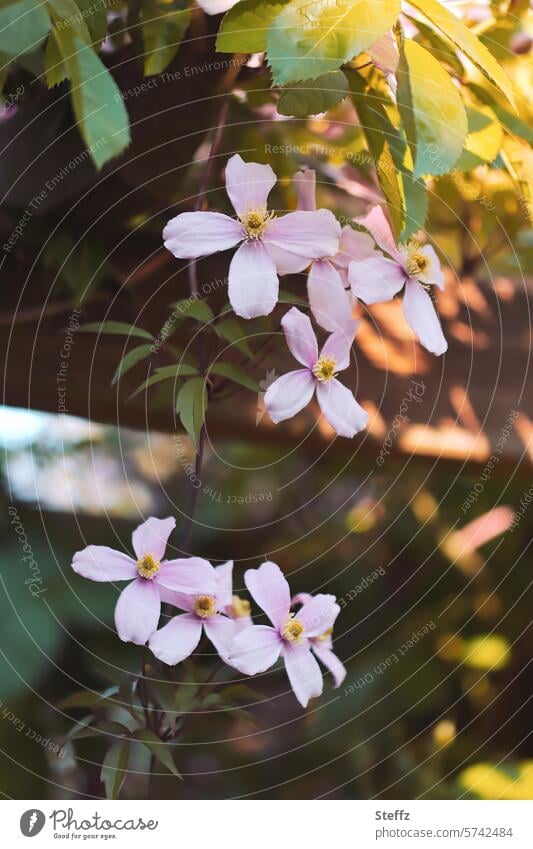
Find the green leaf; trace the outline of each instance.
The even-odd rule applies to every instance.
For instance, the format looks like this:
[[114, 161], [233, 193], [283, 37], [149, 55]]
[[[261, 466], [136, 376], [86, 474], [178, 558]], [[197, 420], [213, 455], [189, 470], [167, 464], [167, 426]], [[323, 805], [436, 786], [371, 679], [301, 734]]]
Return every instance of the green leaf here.
[[533, 224], [533, 152], [530, 147], [511, 137], [506, 137], [501, 154], [505, 167], [518, 188], [521, 209]]
[[398, 105], [414, 162], [414, 175], [433, 174], [439, 175], [448, 172], [460, 156], [468, 129], [466, 113], [458, 90], [453, 84], [449, 75], [429, 52], [412, 40], [404, 40], [400, 49], [400, 60], [397, 71], [398, 88], [397, 95]]
[[216, 362], [211, 369], [212, 373], [228, 378], [233, 381], [238, 383], [254, 392], [258, 393], [260, 392], [260, 388], [255, 380], [248, 375], [244, 370], [235, 365], [225, 362]]
[[104, 3], [97, 5], [94, 0], [76, 0], [76, 4], [79, 8], [81, 12], [87, 12], [83, 18], [89, 31], [92, 42], [95, 49], [99, 48], [107, 33], [107, 9]]
[[289, 0], [275, 0], [271, 3], [266, 0], [242, 0], [225, 14], [219, 29], [216, 44], [216, 50], [220, 52], [237, 53], [256, 53], [266, 51], [268, 28]]
[[208, 400], [204, 377], [198, 377], [186, 382], [180, 391], [177, 398], [176, 409], [180, 417], [180, 419], [192, 442], [195, 450], [198, 450], [200, 432], [204, 422]]
[[249, 358], [256, 358], [246, 339], [247, 333], [235, 318], [228, 318], [219, 321], [214, 325], [214, 329], [217, 335], [222, 339], [230, 343]]
[[72, 41], [74, 37], [79, 38], [83, 43], [89, 45], [93, 42], [84, 18], [80, 16], [80, 8], [74, 0], [47, 0], [50, 13], [54, 23], [51, 33], [46, 46], [44, 63], [45, 67], [46, 81], [49, 88], [54, 87], [69, 78], [69, 69], [63, 57], [72, 49]]
[[209, 323], [214, 317], [213, 311], [205, 301], [200, 299], [186, 298], [171, 305], [175, 311], [177, 319], [192, 318], [204, 323]]
[[475, 108], [467, 107], [468, 127], [468, 134], [465, 141], [464, 149], [459, 159], [455, 164], [453, 171], [468, 171], [486, 162], [493, 162], [500, 151], [504, 136], [503, 130], [493, 110], [489, 106]]
[[150, 387], [163, 381], [171, 379], [175, 381], [181, 377], [199, 374], [197, 368], [186, 363], [180, 363], [172, 366], [168, 366], [157, 369], [155, 374], [146, 379], [135, 391], [130, 397], [130, 399], [134, 397], [145, 389]]
[[112, 381], [112, 386], [128, 371], [136, 364], [143, 359], [145, 359], [152, 351], [153, 345], [140, 345], [128, 352], [122, 359], [114, 374]]
[[503, 93], [511, 104], [515, 107], [515, 97], [512, 84], [504, 71], [497, 61], [472, 31], [461, 22], [452, 12], [435, 0], [413, 0], [412, 5], [425, 15], [432, 24], [460, 49]]
[[61, 36], [60, 32], [54, 27], [47, 42], [45, 52], [44, 62], [46, 81], [48, 88], [52, 88], [61, 83], [68, 78], [68, 70], [63, 58], [59, 47], [59, 43]]
[[119, 688], [115, 686], [110, 688], [103, 693], [99, 693], [94, 691], [86, 690], [77, 691], [59, 702], [58, 707], [62, 709], [69, 709], [81, 707], [87, 707], [92, 708], [100, 702], [108, 697], [117, 693]]
[[424, 227], [428, 211], [428, 194], [426, 185], [422, 180], [414, 178], [412, 174], [406, 170], [402, 170], [401, 175], [405, 208], [405, 224], [403, 229], [400, 234], [400, 241], [407, 241], [418, 230]]
[[45, 4], [34, 0], [3, 0], [0, 10], [0, 52], [10, 56], [14, 57], [37, 50], [48, 34], [51, 27], [51, 21]]
[[168, 769], [172, 774], [181, 779], [182, 777], [174, 762], [172, 755], [168, 747], [158, 736], [148, 729], [141, 729], [135, 732], [135, 738], [145, 745], [156, 759], [160, 763]]
[[142, 33], [145, 51], [144, 66], [144, 74], [147, 76], [161, 73], [172, 61], [187, 30], [191, 19], [191, 9], [185, 0], [144, 0], [143, 9]]
[[129, 744], [125, 741], [121, 741], [113, 744], [108, 750], [103, 761], [100, 780], [104, 783], [107, 799], [118, 799], [119, 795], [127, 774], [129, 764], [130, 750]]
[[91, 332], [95, 332], [103, 334], [111, 334], [124, 335], [129, 337], [133, 336], [153, 341], [154, 337], [147, 331], [142, 328], [121, 322], [113, 321], [105, 321], [101, 322], [95, 322], [84, 324], [79, 327], [79, 331]]
[[520, 136], [530, 144], [533, 145], [533, 129], [520, 118], [497, 104], [483, 86], [472, 83], [469, 83], [469, 87], [476, 97], [491, 108], [501, 123], [510, 133]]
[[280, 114], [302, 118], [310, 115], [315, 115], [327, 111], [347, 96], [349, 89], [347, 78], [342, 71], [333, 71], [314, 80], [307, 80], [285, 89], [281, 93], [277, 108]]
[[267, 41], [268, 60], [271, 67], [275, 84], [280, 85], [316, 78], [339, 67], [345, 62], [367, 49], [393, 26], [400, 12], [400, 0], [382, 0], [378, 3], [373, 0], [323, 0], [319, 3], [308, 0], [292, 0], [277, 17], [268, 32]]

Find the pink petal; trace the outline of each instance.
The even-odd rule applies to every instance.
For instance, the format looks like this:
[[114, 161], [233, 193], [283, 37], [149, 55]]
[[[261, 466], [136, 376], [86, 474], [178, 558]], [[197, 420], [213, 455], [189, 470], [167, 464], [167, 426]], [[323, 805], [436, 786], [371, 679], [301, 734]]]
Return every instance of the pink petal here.
[[115, 609], [115, 624], [120, 639], [126, 642], [132, 642], [139, 645], [144, 645], [157, 628], [160, 614], [161, 601], [157, 587], [152, 580], [147, 580], [139, 577], [127, 586], [119, 596]]
[[242, 244], [234, 255], [230, 264], [229, 275], [228, 295], [234, 312], [241, 317], [248, 319], [263, 315], [268, 315], [275, 307], [278, 299], [279, 283], [275, 264], [264, 244], [259, 241], [250, 241]]
[[403, 267], [396, 262], [381, 256], [360, 261], [355, 261], [349, 265], [348, 277], [353, 294], [367, 304], [379, 303], [391, 300], [396, 293], [400, 291], [406, 280], [406, 275]]
[[338, 688], [346, 677], [347, 671], [343, 664], [329, 647], [315, 643], [313, 645], [313, 651], [318, 658], [323, 664], [330, 671], [334, 678], [336, 688]]
[[159, 583], [158, 587], [160, 595], [161, 601], [182, 610], [189, 612], [194, 612], [195, 595], [168, 590]]
[[331, 331], [338, 330], [351, 320], [352, 308], [349, 295], [345, 289], [343, 281], [339, 273], [331, 262], [326, 260], [313, 262], [308, 276], [307, 285], [308, 296], [311, 309], [318, 324], [325, 329]]
[[366, 216], [357, 218], [357, 223], [369, 231], [376, 243], [392, 257], [398, 261], [401, 261], [401, 256], [394, 239], [390, 225], [381, 207], [376, 205]]
[[316, 172], [312, 169], [297, 171], [293, 178], [298, 198], [298, 209], [305, 211], [316, 211]]
[[224, 13], [234, 6], [238, 0], [197, 0], [197, 3], [207, 15], [215, 15]]
[[331, 334], [323, 345], [321, 352], [321, 356], [332, 356], [335, 360], [337, 370], [343, 370], [349, 367], [350, 359], [350, 354], [351, 348], [355, 334], [360, 322], [353, 319], [345, 323], [344, 329], [340, 330]]
[[216, 574], [213, 566], [206, 560], [196, 557], [190, 557], [161, 562], [161, 568], [153, 580], [158, 584], [168, 590], [180, 593], [216, 595]]
[[367, 426], [368, 414], [356, 401], [351, 391], [337, 380], [332, 380], [317, 384], [317, 399], [323, 415], [338, 435], [350, 438]]
[[323, 678], [319, 667], [310, 650], [308, 645], [299, 645], [285, 641], [283, 648], [283, 655], [288, 676], [293, 690], [302, 707], [306, 708], [310, 698], [319, 696], [323, 689]]
[[259, 211], [266, 208], [268, 195], [278, 179], [270, 166], [251, 162], [245, 162], [238, 153], [229, 159], [225, 170], [226, 184], [226, 189], [235, 210], [240, 217], [250, 211]]
[[291, 606], [293, 607], [297, 605], [304, 605], [313, 598], [312, 594], [304, 592], [296, 594], [292, 597], [291, 602]]
[[338, 252], [341, 229], [340, 225], [332, 213], [328, 210], [321, 209], [316, 211], [296, 211], [275, 219], [269, 223], [264, 235], [264, 241], [303, 257], [307, 257], [309, 260], [332, 256]]
[[221, 610], [227, 606], [231, 605], [233, 593], [232, 586], [232, 581], [233, 561], [229, 561], [214, 568], [216, 581], [216, 596], [218, 609]]
[[361, 260], [369, 258], [376, 255], [375, 245], [374, 241], [370, 235], [356, 230], [348, 224], [342, 230], [339, 252], [332, 260], [335, 266], [339, 268], [348, 268], [349, 264], [354, 260]]
[[275, 563], [266, 561], [257, 569], [250, 569], [246, 571], [244, 577], [247, 588], [256, 602], [270, 619], [274, 626], [281, 627], [290, 615], [290, 591], [288, 583], [280, 568]]
[[374, 63], [377, 66], [386, 73], [395, 73], [399, 60], [399, 53], [395, 37], [391, 31], [389, 31], [375, 42], [368, 50], [368, 52]]
[[251, 625], [238, 633], [235, 637], [229, 659], [230, 664], [244, 674], [253, 675], [266, 671], [278, 660], [282, 647], [282, 640], [276, 629], [269, 626]]
[[142, 558], [146, 554], [152, 554], [158, 561], [163, 558], [169, 537], [175, 527], [176, 523], [175, 519], [171, 517], [162, 520], [152, 517], [137, 527], [132, 536], [132, 542], [135, 553], [138, 559]]
[[304, 604], [297, 613], [297, 618], [304, 626], [304, 633], [306, 637], [311, 637], [320, 636], [332, 627], [340, 611], [340, 607], [336, 602], [335, 596], [330, 594], [317, 594]]
[[316, 337], [309, 317], [295, 307], [293, 307], [286, 312], [281, 321], [289, 349], [297, 361], [311, 369], [318, 358], [318, 347]]
[[437, 253], [431, 245], [424, 245], [421, 250], [423, 254], [429, 257], [432, 269], [432, 279], [427, 281], [435, 285], [443, 291], [445, 287], [445, 280]]
[[137, 566], [130, 556], [105, 546], [91, 545], [73, 555], [72, 569], [78, 574], [91, 580], [100, 582], [130, 580], [137, 577]]
[[163, 230], [163, 238], [165, 247], [177, 258], [195, 258], [205, 256], [234, 247], [244, 238], [244, 233], [241, 223], [224, 214], [216, 212], [199, 211], [182, 213], [170, 220]]
[[278, 423], [294, 416], [309, 403], [314, 393], [316, 382], [311, 372], [307, 368], [290, 372], [280, 377], [270, 385], [264, 397], [264, 405], [272, 421]]
[[273, 244], [266, 242], [265, 246], [274, 263], [279, 274], [289, 274], [300, 273], [306, 269], [310, 262], [309, 258], [292, 253]]
[[174, 617], [162, 628], [153, 634], [149, 642], [149, 647], [155, 656], [167, 665], [175, 665], [191, 655], [199, 643], [202, 632], [202, 623], [199, 618], [194, 615], [188, 613]]
[[204, 629], [207, 636], [210, 641], [216, 649], [220, 657], [227, 663], [229, 663], [229, 657], [237, 631], [234, 620], [218, 614], [204, 619]]
[[420, 283], [410, 278], [406, 284], [403, 302], [403, 310], [406, 320], [413, 331], [419, 338], [421, 343], [427, 350], [436, 355], [441, 355], [446, 351], [448, 346], [445, 338], [436, 312], [429, 296]]

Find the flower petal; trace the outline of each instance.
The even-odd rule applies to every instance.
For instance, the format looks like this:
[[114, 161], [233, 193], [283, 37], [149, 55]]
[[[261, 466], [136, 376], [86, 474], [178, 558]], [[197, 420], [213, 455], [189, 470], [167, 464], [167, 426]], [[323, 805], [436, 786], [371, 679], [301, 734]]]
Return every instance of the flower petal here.
[[356, 401], [351, 391], [337, 380], [333, 380], [317, 384], [317, 399], [323, 415], [338, 435], [350, 438], [367, 426], [368, 414]]
[[105, 546], [90, 545], [74, 554], [72, 565], [73, 570], [78, 574], [91, 580], [100, 582], [130, 580], [138, 575], [136, 563], [128, 555]]
[[388, 31], [373, 44], [368, 50], [369, 55], [376, 66], [386, 73], [395, 73], [399, 60], [399, 53], [396, 41], [392, 31]]
[[353, 319], [345, 323], [344, 329], [338, 330], [330, 335], [324, 344], [321, 351], [321, 356], [330, 356], [334, 357], [337, 370], [343, 370], [349, 367], [350, 359], [350, 354], [351, 348], [355, 334], [360, 322]]
[[237, 631], [234, 620], [218, 614], [204, 619], [204, 629], [208, 638], [216, 649], [219, 655], [226, 663], [230, 663], [229, 657]]
[[160, 584], [158, 585], [161, 601], [171, 605], [179, 609], [189, 612], [194, 612], [195, 595], [190, 595], [186, 593], [170, 591]]
[[209, 561], [196, 557], [190, 557], [161, 562], [161, 570], [155, 576], [154, 581], [166, 589], [179, 593], [216, 595], [216, 576], [215, 569]]
[[285, 641], [283, 648], [283, 655], [288, 676], [293, 690], [302, 707], [306, 708], [310, 698], [318, 696], [323, 692], [323, 679], [319, 666], [312, 654], [308, 645], [299, 645]]
[[232, 581], [233, 561], [229, 561], [214, 568], [216, 581], [216, 594], [218, 610], [221, 610], [227, 606], [231, 605], [233, 593], [232, 588]]
[[379, 206], [375, 206], [366, 216], [357, 218], [357, 223], [369, 231], [377, 244], [392, 257], [398, 261], [402, 259], [394, 239], [390, 225], [384, 214], [383, 209]]
[[252, 162], [246, 162], [237, 154], [230, 158], [227, 164], [225, 173], [226, 183], [226, 189], [235, 210], [240, 217], [250, 211], [259, 211], [266, 208], [268, 195], [275, 184], [277, 180], [276, 176], [270, 165], [259, 164]]
[[264, 241], [303, 257], [307, 257], [309, 260], [332, 256], [338, 252], [341, 232], [341, 226], [329, 210], [321, 209], [314, 211], [300, 211], [292, 212], [269, 222], [264, 234]]
[[379, 303], [391, 300], [396, 293], [400, 291], [406, 280], [405, 272], [400, 264], [381, 256], [360, 261], [355, 261], [350, 264], [348, 272], [348, 277], [353, 294], [367, 304]]
[[338, 271], [330, 261], [322, 260], [313, 263], [310, 270], [307, 281], [307, 289], [310, 306], [315, 319], [320, 326], [329, 331], [336, 331], [343, 327], [352, 318], [352, 307], [350, 297], [344, 286], [343, 281]]
[[427, 282], [437, 286], [439, 289], [444, 290], [445, 284], [445, 279], [441, 267], [440, 261], [436, 252], [431, 245], [423, 245], [420, 251], [430, 259], [430, 272], [425, 276], [432, 278], [427, 280]]
[[256, 602], [270, 619], [274, 626], [281, 627], [289, 616], [291, 599], [289, 585], [283, 573], [277, 564], [267, 561], [258, 568], [246, 570], [244, 578], [246, 586]]
[[139, 645], [144, 645], [157, 628], [160, 614], [161, 601], [157, 587], [152, 580], [143, 579], [139, 577], [128, 585], [119, 596], [115, 609], [115, 624], [120, 639], [126, 642], [132, 642]]
[[168, 665], [175, 665], [191, 655], [199, 643], [202, 632], [202, 623], [199, 618], [192, 614], [186, 613], [173, 618], [162, 628], [153, 634], [149, 642], [149, 648], [158, 659]]
[[316, 382], [311, 372], [305, 368], [287, 373], [276, 380], [269, 387], [264, 397], [264, 405], [272, 421], [278, 423], [294, 416], [309, 403], [315, 390]]
[[318, 347], [316, 337], [309, 317], [295, 307], [287, 311], [281, 320], [281, 324], [283, 328], [289, 349], [297, 361], [311, 369], [318, 358]]
[[234, 312], [241, 317], [248, 319], [263, 315], [268, 315], [275, 307], [278, 299], [279, 283], [275, 264], [263, 243], [257, 241], [243, 243], [239, 248], [231, 260], [229, 272], [228, 295]]
[[239, 0], [197, 0], [197, 3], [207, 15], [215, 15], [224, 13], [233, 7]]
[[316, 211], [316, 172], [312, 169], [306, 169], [297, 172], [293, 178], [298, 198], [298, 209], [305, 211]]
[[310, 601], [313, 597], [312, 594], [306, 592], [302, 592], [293, 596], [291, 600], [291, 606], [293, 607], [296, 605], [303, 605]]
[[346, 677], [347, 671], [343, 664], [329, 647], [315, 643], [313, 645], [313, 651], [318, 658], [323, 664], [330, 671], [334, 678], [336, 688], [338, 688]]
[[195, 258], [205, 256], [234, 247], [244, 238], [244, 233], [241, 223], [222, 213], [203, 211], [181, 213], [168, 222], [163, 231], [163, 239], [165, 247], [177, 258]]
[[135, 553], [138, 559], [142, 558], [145, 554], [152, 554], [157, 560], [161, 560], [164, 555], [169, 536], [175, 527], [176, 523], [175, 519], [171, 517], [164, 519], [160, 519], [151, 517], [135, 529], [132, 535], [132, 542]]
[[269, 626], [251, 625], [238, 633], [235, 637], [229, 658], [229, 663], [244, 674], [253, 675], [266, 671], [277, 661], [281, 652], [283, 642], [276, 629]]
[[419, 282], [409, 279], [406, 284], [403, 302], [403, 309], [404, 315], [410, 327], [420, 340], [421, 344], [429, 351], [436, 355], [441, 355], [446, 351], [448, 346], [445, 338], [436, 312], [430, 297]]
[[375, 243], [371, 236], [367, 233], [356, 230], [348, 224], [342, 230], [339, 249], [339, 253], [332, 258], [334, 265], [339, 268], [347, 269], [350, 263], [355, 260], [361, 260], [369, 258], [376, 255]]
[[274, 263], [279, 274], [290, 274], [299, 273], [305, 270], [311, 261], [309, 258], [295, 254], [283, 249], [276, 245], [265, 242], [265, 246]]
[[304, 633], [306, 637], [312, 637], [321, 636], [332, 627], [340, 611], [340, 607], [336, 602], [335, 596], [330, 594], [317, 594], [304, 604], [297, 613], [296, 617], [304, 626]]

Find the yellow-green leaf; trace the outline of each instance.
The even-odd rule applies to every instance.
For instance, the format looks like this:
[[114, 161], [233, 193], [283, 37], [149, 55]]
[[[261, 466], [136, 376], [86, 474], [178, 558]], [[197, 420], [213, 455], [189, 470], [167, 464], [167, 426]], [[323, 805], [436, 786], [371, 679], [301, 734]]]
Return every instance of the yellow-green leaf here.
[[503, 141], [503, 129], [494, 112], [489, 106], [475, 108], [467, 107], [467, 113], [469, 130], [465, 142], [465, 147], [453, 170], [468, 171], [486, 162], [493, 162], [500, 151]]
[[121, 741], [113, 744], [106, 753], [102, 766], [101, 775], [101, 781], [104, 783], [106, 791], [106, 798], [117, 800], [126, 777], [129, 763], [130, 747], [126, 741]]
[[196, 451], [199, 444], [200, 432], [204, 422], [208, 400], [204, 377], [198, 377], [187, 381], [179, 392], [176, 405], [176, 409], [180, 417], [180, 419], [192, 442]]
[[175, 56], [188, 28], [191, 17], [191, 9], [186, 0], [144, 0], [143, 11], [142, 33], [145, 51], [144, 64], [144, 74], [147, 76], [161, 73], [168, 66]]
[[9, 56], [16, 57], [23, 54], [35, 51], [45, 39], [51, 27], [51, 21], [45, 4], [31, 0], [3, 0], [0, 9], [0, 52]]
[[216, 50], [220, 52], [236, 53], [254, 53], [266, 51], [268, 29], [275, 18], [282, 10], [289, 0], [246, 0], [242, 0], [225, 14], [219, 29], [216, 44]]
[[314, 80], [307, 80], [286, 88], [281, 93], [277, 108], [279, 113], [290, 116], [299, 117], [304, 117], [325, 112], [346, 97], [349, 89], [348, 82], [342, 71], [333, 71]]
[[318, 3], [307, 0], [292, 0], [276, 18], [269, 30], [267, 38], [268, 59], [275, 83], [281, 85], [317, 78], [323, 74], [337, 69], [344, 63], [366, 50], [390, 29], [396, 21], [400, 12], [400, 0], [322, 0]]

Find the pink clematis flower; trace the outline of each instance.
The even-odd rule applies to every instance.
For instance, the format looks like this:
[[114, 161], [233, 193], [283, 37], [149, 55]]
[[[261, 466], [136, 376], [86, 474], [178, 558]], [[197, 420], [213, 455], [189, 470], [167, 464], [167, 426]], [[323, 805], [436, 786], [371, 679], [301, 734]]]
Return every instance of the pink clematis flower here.
[[233, 562], [229, 561], [217, 567], [213, 567], [208, 561], [202, 560], [204, 580], [196, 593], [165, 592], [163, 600], [187, 612], [176, 616], [150, 637], [149, 648], [158, 659], [169, 665], [175, 665], [191, 655], [197, 646], [203, 631], [223, 660], [228, 663], [228, 655], [236, 630], [234, 621], [221, 613], [232, 603], [232, 576]]
[[367, 216], [358, 220], [371, 234], [377, 243], [391, 258], [386, 258], [382, 254], [376, 257], [350, 263], [349, 278], [353, 294], [367, 304], [371, 304], [391, 300], [404, 286], [403, 313], [409, 325], [425, 348], [436, 355], [442, 355], [448, 348], [440, 323], [428, 292], [429, 285], [436, 285], [439, 289], [444, 289], [444, 278], [437, 255], [431, 246], [410, 242], [405, 245], [397, 246], [388, 223], [381, 208], [376, 206]]
[[267, 198], [276, 181], [276, 177], [270, 165], [244, 162], [238, 154], [228, 161], [226, 168], [226, 189], [238, 217], [234, 219], [222, 213], [207, 211], [181, 213], [167, 223], [163, 233], [165, 247], [177, 258], [195, 258], [208, 255], [240, 245], [230, 263], [228, 283], [229, 300], [236, 314], [246, 319], [269, 314], [277, 304], [279, 289], [278, 271], [302, 272], [312, 260], [337, 252], [340, 235], [340, 226], [330, 210], [297, 211], [278, 217], [267, 211]]
[[206, 579], [204, 562], [197, 558], [163, 560], [168, 539], [175, 526], [175, 518], [159, 519], [151, 517], [133, 532], [132, 541], [136, 559], [106, 546], [91, 545], [74, 555], [72, 567], [75, 572], [88, 579], [99, 582], [132, 581], [120, 594], [115, 610], [115, 623], [120, 639], [141, 645], [145, 644], [158, 625], [162, 598], [166, 591], [177, 591], [183, 593], [196, 592]]
[[[312, 262], [308, 273], [307, 286], [310, 307], [315, 319], [320, 326], [331, 332], [340, 330], [352, 320], [353, 303], [350, 293], [346, 289], [348, 285], [347, 271], [350, 260], [367, 258], [375, 253], [373, 240], [368, 234], [355, 231], [349, 224], [342, 228], [338, 252], [331, 256], [325, 256]], [[298, 171], [293, 178], [298, 197], [298, 209], [312, 211], [316, 210], [316, 174], [313, 169]]]
[[350, 349], [358, 324], [354, 319], [343, 330], [330, 334], [319, 355], [317, 341], [309, 318], [293, 306], [284, 316], [281, 322], [289, 349], [293, 355], [305, 368], [286, 373], [271, 384], [264, 396], [264, 404], [273, 422], [277, 423], [292, 417], [307, 405], [315, 392], [321, 410], [325, 418], [340, 436], [351, 437], [366, 427], [368, 415], [356, 401], [351, 391], [336, 379], [336, 373], [349, 367]]
[[319, 594], [302, 606], [296, 615], [291, 612], [291, 599], [289, 585], [279, 567], [271, 562], [265, 562], [260, 568], [247, 570], [245, 574], [245, 583], [253, 598], [271, 620], [273, 626], [253, 625], [241, 631], [235, 638], [230, 657], [231, 664], [244, 674], [251, 675], [266, 671], [282, 656], [292, 688], [302, 707], [307, 707], [309, 699], [322, 693], [323, 681], [320, 669], [311, 651], [310, 639], [320, 635], [332, 626], [340, 610], [333, 595]]
[[[334, 687], [338, 688], [345, 679], [347, 672], [346, 668], [336, 655], [332, 652], [333, 644], [332, 637], [333, 629], [333, 625], [317, 636], [309, 638], [309, 642], [312, 650], [316, 656], [331, 673], [334, 679]], [[308, 604], [314, 597], [308, 593], [300, 593], [292, 598], [292, 606]], [[297, 618], [298, 613], [294, 614]]]

